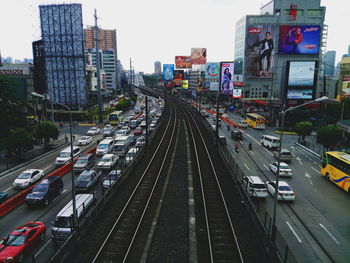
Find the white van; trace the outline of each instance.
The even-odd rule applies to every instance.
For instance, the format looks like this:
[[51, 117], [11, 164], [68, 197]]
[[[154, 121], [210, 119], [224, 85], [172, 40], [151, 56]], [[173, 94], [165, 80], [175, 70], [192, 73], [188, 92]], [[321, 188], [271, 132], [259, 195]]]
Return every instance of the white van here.
[[249, 196], [260, 198], [265, 198], [268, 196], [267, 189], [265, 184], [259, 176], [244, 176], [243, 179], [243, 186], [244, 188], [247, 192]]
[[113, 148], [113, 154], [114, 152], [117, 156], [124, 157], [127, 152], [130, 145], [130, 141], [129, 136], [120, 136], [115, 138], [115, 142]]
[[[62, 210], [58, 213], [55, 219], [52, 223], [53, 227], [51, 232], [53, 241], [59, 243], [63, 242], [69, 237], [72, 232], [73, 224], [73, 200], [70, 200], [68, 204], [66, 204]], [[76, 205], [76, 209], [77, 223], [81, 222], [82, 219], [92, 205], [94, 198], [93, 194], [79, 194], [75, 196]]]
[[114, 140], [112, 139], [103, 139], [99, 144], [96, 149], [96, 155], [98, 156], [102, 156], [104, 155], [112, 152], [114, 144]]
[[267, 147], [269, 149], [275, 149], [279, 148], [280, 143], [280, 139], [276, 137], [268, 135], [263, 135], [261, 138], [260, 142], [262, 146]]
[[[71, 147], [68, 147], [61, 151], [57, 157], [55, 162], [56, 166], [61, 166], [67, 163], [71, 160]], [[73, 158], [80, 156], [81, 152], [80, 148], [76, 146], [73, 146]]]

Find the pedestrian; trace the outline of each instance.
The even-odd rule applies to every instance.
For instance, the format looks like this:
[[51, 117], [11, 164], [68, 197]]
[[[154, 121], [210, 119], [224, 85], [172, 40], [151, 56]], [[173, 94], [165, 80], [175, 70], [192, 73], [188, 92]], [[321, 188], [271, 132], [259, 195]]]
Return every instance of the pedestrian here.
[[239, 145], [237, 142], [235, 145], [235, 152], [238, 153]]
[[65, 135], [65, 140], [66, 144], [68, 142], [68, 138], [66, 133]]

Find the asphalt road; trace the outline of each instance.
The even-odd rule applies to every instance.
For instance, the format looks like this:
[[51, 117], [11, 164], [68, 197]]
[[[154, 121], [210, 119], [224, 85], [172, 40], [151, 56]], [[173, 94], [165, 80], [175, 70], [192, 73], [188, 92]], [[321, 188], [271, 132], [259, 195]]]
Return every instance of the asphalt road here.
[[[327, 181], [320, 175], [321, 160], [303, 149], [295, 145], [293, 141], [297, 141], [297, 136], [293, 135], [284, 135], [283, 140], [283, 148], [289, 149], [293, 155], [293, 160], [289, 165], [293, 172], [292, 178], [279, 178], [288, 182], [296, 194], [296, 200], [292, 203], [278, 202], [277, 213], [277, 226], [281, 234], [296, 257], [302, 262], [330, 262], [311, 235], [314, 235], [317, 239], [336, 262], [348, 262], [350, 254], [350, 230], [349, 226], [350, 218], [350, 211], [349, 206], [350, 196], [335, 185]], [[226, 127], [224, 121], [219, 131], [220, 135], [226, 135], [228, 144], [227, 147], [237, 160], [244, 173], [251, 175], [260, 175], [264, 181], [271, 180], [275, 180], [276, 176], [268, 168], [270, 163], [276, 161], [272, 152], [261, 146], [260, 141], [261, 135], [271, 135], [279, 137], [279, 134], [274, 133], [274, 128], [268, 127], [264, 130], [255, 130], [249, 127], [244, 134], [245, 135], [237, 155], [234, 151], [235, 142], [230, 136], [230, 132]], [[265, 202], [261, 202], [261, 206], [271, 215], [273, 214], [273, 200], [270, 195]], [[236, 113], [228, 113], [230, 121], [238, 123], [240, 115]], [[249, 152], [248, 147], [249, 142], [252, 142], [253, 150]], [[209, 116], [208, 121], [213, 125], [213, 119]], [[305, 227], [306, 226], [311, 232], [311, 234]]]

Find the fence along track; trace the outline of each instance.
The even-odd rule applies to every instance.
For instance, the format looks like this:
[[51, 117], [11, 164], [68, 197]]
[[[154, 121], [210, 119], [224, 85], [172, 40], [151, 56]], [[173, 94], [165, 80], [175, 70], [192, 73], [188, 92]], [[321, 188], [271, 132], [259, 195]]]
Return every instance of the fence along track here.
[[[210, 262], [226, 261], [233, 262], [244, 262], [242, 254], [226, 203], [219, 181], [217, 177], [217, 173], [202, 134], [196, 122], [191, 114], [186, 110], [185, 116], [192, 135], [192, 140], [194, 148], [199, 176], [205, 219], [207, 233], [210, 258]], [[198, 138], [199, 142], [196, 143], [194, 138]], [[198, 148], [204, 148], [203, 151], [199, 151]], [[209, 169], [202, 169], [206, 167]]]
[[[126, 261], [142, 221], [156, 186], [169, 152], [170, 147], [171, 147], [176, 127], [176, 111], [170, 113], [169, 122], [157, 148], [131, 195], [107, 236], [95, 256], [92, 262], [106, 261], [115, 262], [119, 261], [124, 262]], [[165, 156], [161, 158], [163, 159], [159, 170], [151, 166], [154, 162], [156, 156], [160, 149], [161, 145], [167, 145]], [[170, 139], [168, 144], [165, 141], [165, 137], [169, 130]], [[174, 126], [171, 132], [169, 129], [173, 120]]]

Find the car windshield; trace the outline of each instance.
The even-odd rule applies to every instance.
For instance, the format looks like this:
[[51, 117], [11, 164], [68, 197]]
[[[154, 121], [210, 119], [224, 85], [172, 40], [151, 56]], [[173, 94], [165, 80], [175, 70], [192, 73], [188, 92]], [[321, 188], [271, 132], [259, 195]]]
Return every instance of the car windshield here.
[[279, 190], [282, 191], [291, 191], [291, 188], [288, 186], [282, 185], [284, 186], [279, 186]]
[[49, 185], [47, 184], [40, 184], [36, 185], [33, 189], [32, 192], [47, 192]]
[[84, 136], [79, 139], [81, 140], [87, 140], [89, 138]]
[[110, 162], [111, 161], [111, 157], [102, 157], [100, 161], [103, 162]]
[[8, 246], [20, 246], [24, 244], [25, 240], [25, 236], [23, 235], [16, 235], [12, 234], [10, 235], [4, 240], [3, 245]]
[[117, 151], [120, 151], [124, 149], [124, 145], [117, 145], [113, 148]]
[[18, 177], [18, 179], [29, 179], [31, 174], [29, 173], [21, 173]]
[[284, 165], [280, 164], [280, 168], [283, 169], [289, 169], [288, 165]]
[[107, 144], [99, 144], [98, 149], [105, 149], [109, 146]]
[[118, 175], [114, 174], [110, 174], [104, 179], [107, 180], [116, 180], [118, 177]]
[[54, 223], [54, 227], [61, 228], [69, 228], [70, 226], [70, 222], [68, 217], [59, 217], [55, 219]]
[[79, 164], [83, 164], [87, 163], [88, 159], [86, 158], [82, 158], [78, 159], [76, 163]]
[[61, 152], [59, 155], [59, 157], [70, 157], [70, 152]]
[[253, 184], [253, 188], [256, 189], [264, 189], [265, 187], [265, 185], [263, 184]]
[[136, 152], [128, 152], [127, 155], [128, 158], [133, 158], [136, 154]]
[[78, 178], [78, 181], [90, 181], [90, 175], [85, 174], [81, 174]]
[[91, 128], [90, 131], [96, 131], [98, 129], [96, 128]]
[[120, 130], [115, 134], [119, 135], [120, 134], [124, 134], [125, 132], [125, 130]]

